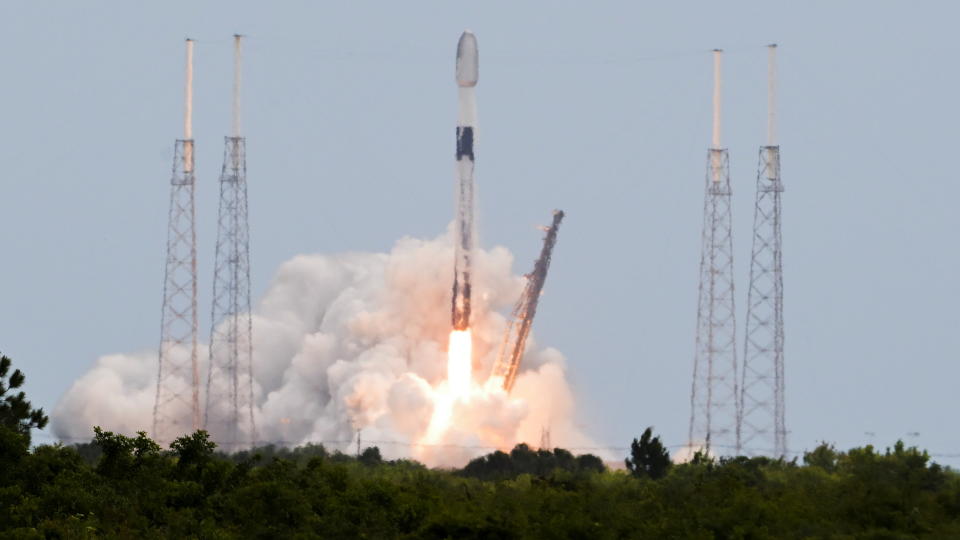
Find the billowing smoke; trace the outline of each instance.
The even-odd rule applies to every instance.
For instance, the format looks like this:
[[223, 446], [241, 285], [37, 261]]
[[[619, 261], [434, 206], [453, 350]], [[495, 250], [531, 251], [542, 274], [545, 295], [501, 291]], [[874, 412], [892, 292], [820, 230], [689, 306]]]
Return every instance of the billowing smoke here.
[[[401, 238], [389, 254], [355, 253], [298, 256], [284, 263], [253, 313], [255, 414], [258, 440], [294, 446], [313, 441], [346, 451], [360, 428], [362, 440], [378, 445], [387, 458], [412, 457], [431, 465], [457, 466], [493, 447], [508, 449], [519, 441], [537, 445], [543, 427], [550, 427], [553, 446], [582, 447], [592, 443], [572, 425], [574, 400], [565, 378], [564, 358], [558, 350], [539, 347], [532, 338], [512, 395], [497, 391], [480, 392], [468, 402], [454, 405], [452, 427], [435, 444], [423, 442], [446, 371], [446, 350], [450, 329], [452, 243], [450, 233], [433, 240]], [[89, 439], [93, 425], [124, 433], [151, 429], [157, 370], [156, 352], [104, 356], [66, 392], [52, 413], [54, 434], [66, 440]], [[512, 256], [504, 247], [476, 251], [473, 306], [474, 380], [481, 385], [487, 378], [503, 337], [506, 323], [504, 316], [519, 296], [525, 281], [511, 273]], [[205, 364], [206, 348], [199, 353]]]

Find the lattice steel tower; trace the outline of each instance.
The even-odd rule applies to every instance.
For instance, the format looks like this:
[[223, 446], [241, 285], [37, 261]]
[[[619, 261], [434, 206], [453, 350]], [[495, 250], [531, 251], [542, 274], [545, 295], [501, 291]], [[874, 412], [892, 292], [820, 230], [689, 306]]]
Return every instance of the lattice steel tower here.
[[736, 430], [738, 414], [737, 361], [735, 342], [736, 329], [735, 318], [731, 216], [731, 192], [728, 151], [720, 145], [720, 126], [721, 50], [714, 50], [713, 132], [712, 145], [709, 151], [706, 177], [695, 354], [691, 395], [691, 411], [689, 431], [689, 446], [715, 453], [728, 453], [736, 448]]
[[176, 140], [171, 184], [162, 309], [161, 333], [158, 360], [158, 378], [153, 418], [152, 435], [160, 443], [168, 443], [176, 437], [200, 428], [199, 388], [200, 382], [197, 353], [198, 318], [197, 313], [197, 267], [195, 217], [194, 142], [192, 138], [192, 103], [193, 41], [188, 39], [186, 43], [186, 66], [184, 138]]
[[234, 41], [234, 68], [232, 134], [225, 138], [224, 162], [220, 178], [220, 196], [213, 290], [212, 320], [205, 420], [206, 428], [217, 443], [231, 450], [256, 442], [256, 435], [253, 410], [252, 322], [250, 292], [249, 238], [245, 146], [245, 138], [240, 135], [240, 68], [241, 36], [236, 35]]
[[760, 148], [753, 232], [753, 242], [747, 308], [738, 436], [738, 450], [783, 456], [787, 453], [784, 398], [784, 339], [781, 222], [781, 199], [783, 188], [780, 176], [780, 149], [776, 142], [775, 101], [775, 64], [776, 44], [768, 47], [768, 142]]

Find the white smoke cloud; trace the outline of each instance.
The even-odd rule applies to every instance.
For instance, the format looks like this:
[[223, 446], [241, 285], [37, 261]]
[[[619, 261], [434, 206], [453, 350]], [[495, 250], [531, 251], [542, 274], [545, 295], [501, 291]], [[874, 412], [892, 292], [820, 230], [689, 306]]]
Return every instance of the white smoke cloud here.
[[[378, 445], [386, 457], [412, 457], [434, 466], [459, 466], [494, 447], [508, 449], [520, 441], [537, 447], [542, 427], [550, 426], [553, 446], [581, 447], [593, 445], [573, 424], [574, 399], [565, 378], [563, 354], [552, 348], [540, 349], [532, 337], [513, 392], [509, 397], [501, 391], [479, 393], [467, 403], [456, 403], [451, 427], [436, 445], [422, 444], [440, 389], [445, 385], [447, 340], [449, 336], [453, 249], [449, 233], [434, 240], [401, 238], [389, 254], [351, 253], [332, 255], [299, 255], [283, 264], [253, 313], [255, 418], [259, 440], [290, 445], [319, 441], [332, 448], [348, 449], [358, 427], [364, 440]], [[52, 412], [54, 434], [66, 440], [89, 439], [93, 425], [124, 433], [151, 429], [157, 371], [156, 352], [102, 356], [65, 394]], [[473, 309], [474, 379], [479, 385], [485, 382], [503, 337], [506, 321], [501, 312], [508, 312], [522, 291], [524, 280], [511, 273], [512, 255], [501, 247], [476, 252]], [[205, 364], [205, 347], [199, 356]]]

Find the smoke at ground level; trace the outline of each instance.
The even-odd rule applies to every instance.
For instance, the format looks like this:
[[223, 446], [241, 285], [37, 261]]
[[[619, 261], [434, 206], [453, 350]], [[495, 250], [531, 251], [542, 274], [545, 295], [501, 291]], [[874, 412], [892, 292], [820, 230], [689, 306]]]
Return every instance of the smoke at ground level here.
[[[450, 302], [453, 253], [450, 233], [434, 239], [401, 238], [389, 253], [347, 253], [332, 255], [299, 255], [281, 265], [270, 286], [253, 310], [254, 344], [254, 413], [258, 441], [294, 446], [310, 442], [323, 442], [329, 447], [351, 452], [358, 428], [363, 440], [389, 442], [380, 446], [386, 458], [411, 457], [432, 465], [458, 466], [493, 447], [508, 449], [520, 441], [538, 445], [543, 428], [549, 428], [552, 446], [591, 447], [591, 441], [573, 425], [574, 399], [567, 382], [563, 354], [532, 339], [513, 393], [488, 392], [455, 406], [452, 426], [434, 446], [421, 444], [446, 374], [446, 350], [450, 329]], [[152, 429], [157, 370], [157, 352], [103, 355], [64, 395], [52, 412], [53, 433], [67, 441], [90, 439], [93, 426], [128, 434]], [[475, 259], [473, 377], [479, 384], [485, 380], [502, 340], [508, 312], [520, 294], [525, 280], [511, 272], [513, 256], [503, 247], [477, 251]], [[207, 349], [200, 347], [201, 372], [205, 377]]]

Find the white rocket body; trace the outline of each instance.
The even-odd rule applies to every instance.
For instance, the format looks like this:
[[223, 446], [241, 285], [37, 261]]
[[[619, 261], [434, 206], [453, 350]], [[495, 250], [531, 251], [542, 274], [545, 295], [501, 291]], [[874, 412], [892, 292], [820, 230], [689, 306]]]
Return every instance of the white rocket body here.
[[458, 42], [456, 64], [456, 80], [458, 87], [458, 117], [456, 136], [457, 201], [454, 244], [455, 250], [454, 279], [452, 299], [452, 323], [454, 330], [467, 330], [470, 325], [471, 303], [471, 263], [476, 234], [474, 223], [474, 178], [475, 158], [474, 145], [476, 137], [476, 106], [475, 87], [478, 81], [478, 51], [476, 37], [470, 31], [465, 31]]

